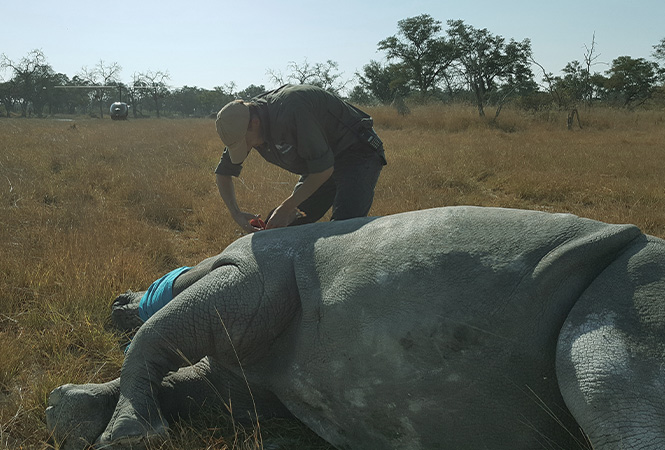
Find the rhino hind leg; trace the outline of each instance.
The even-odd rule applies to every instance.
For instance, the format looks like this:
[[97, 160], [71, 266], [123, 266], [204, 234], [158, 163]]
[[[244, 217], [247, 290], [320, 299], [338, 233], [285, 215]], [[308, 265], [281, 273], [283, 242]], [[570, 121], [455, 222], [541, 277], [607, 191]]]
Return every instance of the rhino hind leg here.
[[589, 438], [594, 449], [665, 449], [665, 244], [649, 239], [636, 245], [610, 265], [589, 287], [570, 313], [560, 333], [557, 351], [557, 375], [562, 395], [568, 407]]
[[[134, 335], [144, 322], [141, 318], [139, 312], [139, 308], [140, 302], [146, 291], [141, 291], [137, 292], [130, 290], [116, 297], [111, 306], [111, 322], [115, 329], [127, 334]], [[187, 288], [214, 269], [219, 262], [219, 258], [217, 256], [210, 257], [176, 277], [173, 283], [172, 290], [174, 298]]]
[[116, 297], [111, 307], [111, 322], [114, 328], [124, 333], [131, 334], [135, 333], [138, 328], [143, 324], [143, 320], [139, 317], [139, 304], [144, 292], [136, 292], [129, 290], [128, 291]]

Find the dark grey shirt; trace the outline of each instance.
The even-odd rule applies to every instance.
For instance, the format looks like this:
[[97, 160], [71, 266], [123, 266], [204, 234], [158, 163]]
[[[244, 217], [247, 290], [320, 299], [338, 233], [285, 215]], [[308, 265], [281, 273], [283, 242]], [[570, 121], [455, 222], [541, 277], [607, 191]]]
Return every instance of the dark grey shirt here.
[[[335, 158], [360, 143], [359, 130], [372, 128], [372, 120], [370, 116], [334, 95], [318, 87], [306, 85], [286, 85], [259, 96], [252, 101], [257, 104], [265, 143], [256, 149], [264, 159], [293, 173], [303, 175], [322, 172], [334, 165]], [[232, 164], [226, 148], [214, 173], [225, 175], [239, 176], [243, 164]], [[378, 150], [385, 161], [382, 148]]]

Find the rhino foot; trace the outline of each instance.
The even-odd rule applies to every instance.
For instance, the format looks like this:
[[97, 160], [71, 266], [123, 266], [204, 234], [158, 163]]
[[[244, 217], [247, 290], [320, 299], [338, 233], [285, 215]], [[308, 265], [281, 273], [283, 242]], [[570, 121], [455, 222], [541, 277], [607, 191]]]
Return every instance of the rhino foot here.
[[45, 412], [47, 428], [51, 438], [55, 443], [57, 448], [64, 450], [74, 450], [88, 448], [104, 430], [112, 416], [118, 397], [117, 390], [112, 382], [105, 384], [91, 384], [79, 385], [69, 384], [61, 386], [52, 391], [48, 399], [48, 406]]
[[135, 332], [143, 323], [139, 315], [139, 307], [140, 301], [143, 296], [144, 292], [134, 292], [130, 290], [118, 296], [114, 301], [111, 308], [111, 321], [114, 327], [122, 332], [131, 333]]
[[152, 444], [158, 444], [168, 439], [168, 422], [162, 416], [160, 412], [156, 407], [148, 408], [142, 413], [137, 412], [132, 403], [121, 395], [120, 399], [111, 419], [95, 443], [95, 448], [113, 448], [120, 447], [143, 448]]

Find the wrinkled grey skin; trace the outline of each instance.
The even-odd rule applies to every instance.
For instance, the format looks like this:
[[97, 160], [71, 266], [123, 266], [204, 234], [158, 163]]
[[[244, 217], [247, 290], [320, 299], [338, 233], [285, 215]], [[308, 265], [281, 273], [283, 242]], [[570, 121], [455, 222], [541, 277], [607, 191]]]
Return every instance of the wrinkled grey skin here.
[[[240, 370], [240, 360], [261, 416], [292, 414], [339, 449], [481, 449], [588, 448], [582, 429], [595, 449], [665, 449], [665, 241], [644, 235], [631, 225], [610, 225], [570, 215], [493, 208], [451, 207], [373, 218], [365, 218], [260, 232], [234, 242], [221, 255], [204, 261], [174, 300], [140, 327], [125, 358], [120, 379], [103, 385], [63, 386], [51, 393], [46, 424], [65, 448], [80, 448], [83, 441], [104, 445], [131, 444], [167, 437], [168, 418], [204, 403], [232, 403], [235, 415], [253, 411]], [[77, 428], [82, 416], [91, 422]]]

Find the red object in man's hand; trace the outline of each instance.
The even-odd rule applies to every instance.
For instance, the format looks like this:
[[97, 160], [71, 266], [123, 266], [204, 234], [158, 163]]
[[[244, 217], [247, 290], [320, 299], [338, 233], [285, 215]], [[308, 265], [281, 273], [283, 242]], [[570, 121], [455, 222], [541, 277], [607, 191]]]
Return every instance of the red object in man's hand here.
[[249, 221], [250, 225], [261, 230], [262, 230], [266, 229], [266, 225], [264, 221], [262, 219], [258, 218], [255, 218]]

